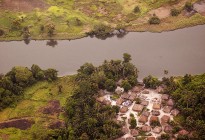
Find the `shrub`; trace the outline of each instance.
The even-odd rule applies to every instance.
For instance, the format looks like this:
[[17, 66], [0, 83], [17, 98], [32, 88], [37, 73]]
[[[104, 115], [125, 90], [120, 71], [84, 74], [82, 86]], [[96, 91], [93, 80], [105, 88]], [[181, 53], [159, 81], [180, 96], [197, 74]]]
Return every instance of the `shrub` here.
[[110, 27], [103, 24], [98, 24], [100, 25], [95, 25], [92, 33], [96, 35], [98, 37], [105, 37], [109, 35], [111, 31], [111, 28]]
[[133, 117], [131, 117], [130, 124], [131, 125], [130, 128], [132, 129], [136, 128], [137, 124], [136, 119]]
[[134, 9], [134, 13], [139, 13], [140, 11], [139, 5], [138, 7], [137, 5]]
[[169, 134], [164, 134], [166, 133], [162, 134], [161, 135], [161, 139], [165, 140], [169, 140], [170, 137]]
[[171, 15], [174, 16], [178, 16], [179, 15], [181, 11], [177, 9], [173, 8], [172, 10], [171, 8]]
[[3, 36], [5, 34], [4, 30], [0, 29], [0, 36]]
[[184, 8], [186, 11], [191, 12], [193, 10], [193, 6], [191, 2], [186, 2]]
[[156, 16], [151, 17], [148, 22], [150, 23], [148, 24], [160, 24], [160, 22], [161, 22], [159, 18], [155, 15]]

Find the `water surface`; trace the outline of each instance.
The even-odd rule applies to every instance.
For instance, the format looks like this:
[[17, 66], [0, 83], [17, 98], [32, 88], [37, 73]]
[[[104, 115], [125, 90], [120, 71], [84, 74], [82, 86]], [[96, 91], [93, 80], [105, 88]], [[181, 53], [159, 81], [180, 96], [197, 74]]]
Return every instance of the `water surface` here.
[[[192, 74], [200, 74], [205, 72], [205, 25], [188, 28], [174, 31], [159, 33], [153, 33], [145, 32], [141, 33], [137, 32], [128, 34], [122, 38], [113, 37], [105, 40], [101, 40], [96, 38], [91, 38], [89, 37], [72, 41], [64, 40], [58, 41], [53, 43], [48, 41], [31, 41], [28, 45], [23, 41], [0, 42], [0, 73], [6, 73], [14, 66], [18, 65], [31, 67], [32, 64], [36, 64], [43, 68], [54, 68], [58, 70], [60, 75], [71, 74], [76, 73], [76, 71], [80, 66], [86, 62], [90, 62], [97, 66], [102, 63], [106, 58], [107, 60], [114, 59], [121, 59], [124, 52], [132, 54], [132, 62], [136, 65], [140, 72], [139, 75], [142, 78], [150, 74], [159, 77], [163, 77], [165, 69], [169, 71], [169, 75], [183, 75], [187, 73]], [[47, 44], [54, 44], [55, 47], [50, 46]]]

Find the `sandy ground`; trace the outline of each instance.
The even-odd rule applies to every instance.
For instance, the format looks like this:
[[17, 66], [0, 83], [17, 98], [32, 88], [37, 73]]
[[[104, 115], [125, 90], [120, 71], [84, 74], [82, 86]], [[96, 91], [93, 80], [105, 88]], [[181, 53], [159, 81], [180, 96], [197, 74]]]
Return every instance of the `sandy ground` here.
[[[129, 125], [128, 121], [130, 118], [130, 114], [133, 114], [137, 122], [137, 127], [141, 127], [145, 125], [150, 125], [149, 122], [151, 115], [152, 117], [151, 113], [150, 114], [150, 116], [148, 118], [148, 122], [147, 122], [144, 124], [143, 124], [138, 121], [140, 116], [138, 116], [138, 112], [133, 111], [132, 109], [135, 104], [135, 101], [128, 107], [128, 111], [125, 113], [119, 113], [116, 120], [123, 121], [122, 117], [126, 117], [125, 122], [125, 127], [128, 128], [130, 127], [130, 123]], [[161, 104], [161, 98], [162, 94], [160, 94], [154, 90], [146, 90], [149, 91], [149, 94], [144, 94], [141, 92], [137, 94], [138, 97], [149, 102], [148, 106], [146, 107], [149, 111], [149, 112], [152, 112], [153, 108], [152, 108], [154, 103], [158, 103]], [[161, 123], [161, 117], [164, 115], [166, 115], [170, 117], [170, 120], [173, 120], [173, 115], [172, 117], [171, 113], [167, 113], [163, 112], [163, 108], [162, 108], [159, 110], [160, 114], [158, 117]], [[116, 101], [110, 99], [111, 94], [108, 94], [104, 96], [104, 98], [110, 101], [111, 101], [111, 105], [116, 105]], [[152, 129], [151, 131], [146, 133], [151, 133], [154, 138], [155, 136], [155, 138], [161, 135], [164, 131], [158, 134], [154, 133]], [[130, 128], [128, 132], [128, 133], [123, 136], [123, 138], [132, 137], [131, 133], [130, 132]], [[122, 108], [122, 105], [121, 106]]]

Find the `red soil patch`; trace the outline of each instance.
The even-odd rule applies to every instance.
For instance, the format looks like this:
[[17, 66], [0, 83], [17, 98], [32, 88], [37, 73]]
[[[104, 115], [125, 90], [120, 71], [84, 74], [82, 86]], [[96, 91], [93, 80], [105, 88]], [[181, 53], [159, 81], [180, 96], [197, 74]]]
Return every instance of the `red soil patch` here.
[[41, 109], [41, 112], [44, 114], [51, 114], [49, 115], [59, 114], [60, 113], [62, 109], [61, 110], [60, 102], [57, 100], [52, 100], [48, 102], [48, 105]]
[[41, 0], [2, 0], [4, 1], [0, 2], [0, 9], [15, 11], [21, 11], [28, 12], [34, 10], [35, 8], [44, 9], [49, 6], [44, 2]]
[[34, 121], [27, 119], [23, 118], [25, 119], [16, 119], [3, 122], [0, 123], [0, 129], [8, 128], [12, 127], [17, 128], [23, 130], [25, 130], [31, 127], [33, 123], [34, 125], [35, 122]]

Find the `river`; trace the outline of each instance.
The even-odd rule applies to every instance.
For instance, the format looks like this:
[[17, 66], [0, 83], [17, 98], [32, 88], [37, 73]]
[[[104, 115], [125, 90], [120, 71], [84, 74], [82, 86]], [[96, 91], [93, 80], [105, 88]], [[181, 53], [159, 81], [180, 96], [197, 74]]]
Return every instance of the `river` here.
[[[68, 74], [74, 74], [79, 67], [86, 62], [90, 62], [97, 66], [101, 64], [106, 58], [107, 60], [114, 59], [121, 59], [124, 52], [128, 53], [132, 55], [132, 63], [135, 64], [139, 71], [139, 78], [141, 79], [150, 74], [160, 78], [164, 76], [164, 70], [168, 70], [170, 75], [185, 75], [186, 73], [191, 74], [200, 74], [205, 72], [205, 25], [198, 26], [167, 32], [160, 33], [140, 32], [132, 32], [121, 38], [114, 37], [104, 40], [88, 37], [76, 40], [68, 41], [70, 40], [60, 40], [56, 42], [40, 41], [31, 40], [29, 44], [27, 44], [23, 41], [0, 42], [0, 73], [6, 73], [15, 65], [31, 67], [32, 64], [36, 64], [45, 69], [48, 68], [54, 68], [58, 70], [60, 76]], [[54, 44], [54, 46], [49, 46], [50, 44]]]

